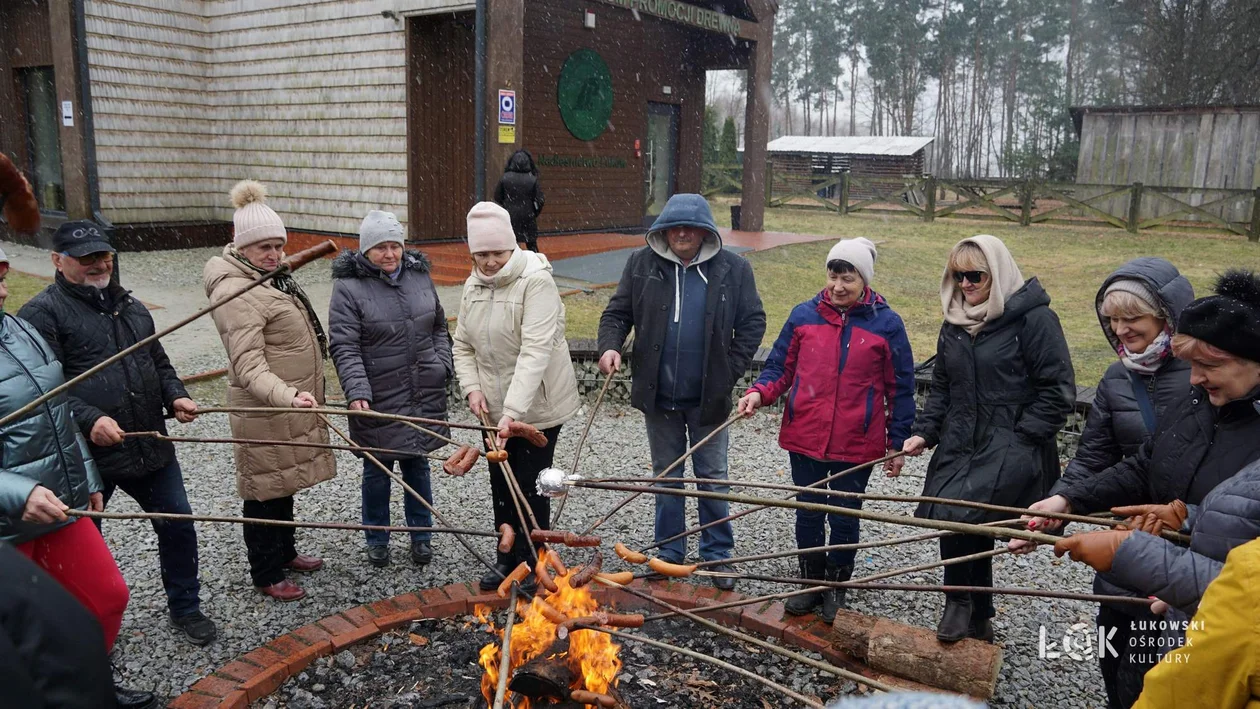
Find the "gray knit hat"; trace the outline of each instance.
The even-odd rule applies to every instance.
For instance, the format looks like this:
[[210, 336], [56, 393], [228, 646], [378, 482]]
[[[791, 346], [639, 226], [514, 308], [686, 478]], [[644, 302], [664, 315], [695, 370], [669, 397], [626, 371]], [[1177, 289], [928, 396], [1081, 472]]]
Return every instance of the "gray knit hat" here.
[[372, 248], [382, 243], [394, 242], [404, 246], [405, 242], [404, 229], [397, 218], [393, 213], [376, 210], [371, 210], [362, 222], [359, 231], [360, 252], [365, 254]]
[[1161, 317], [1167, 317], [1166, 309], [1162, 304], [1159, 297], [1154, 293], [1146, 283], [1136, 279], [1123, 278], [1117, 280], [1108, 286], [1103, 296], [1104, 301], [1109, 294], [1116, 292], [1123, 292], [1131, 294], [1151, 307], [1154, 312], [1161, 314]]

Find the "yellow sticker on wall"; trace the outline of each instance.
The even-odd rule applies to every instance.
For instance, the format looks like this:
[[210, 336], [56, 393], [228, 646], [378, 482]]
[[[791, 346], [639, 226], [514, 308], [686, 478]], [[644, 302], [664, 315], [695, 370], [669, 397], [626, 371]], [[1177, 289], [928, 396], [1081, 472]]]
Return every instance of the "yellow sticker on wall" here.
[[516, 141], [516, 126], [512, 125], [500, 125], [498, 128], [498, 142], [501, 144], [514, 144]]

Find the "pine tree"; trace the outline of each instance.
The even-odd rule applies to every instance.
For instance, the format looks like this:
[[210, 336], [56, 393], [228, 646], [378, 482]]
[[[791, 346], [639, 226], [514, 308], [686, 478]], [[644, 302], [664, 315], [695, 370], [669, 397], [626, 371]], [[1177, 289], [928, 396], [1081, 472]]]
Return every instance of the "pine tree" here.
[[736, 125], [733, 118], [729, 116], [725, 119], [721, 133], [719, 147], [719, 162], [724, 165], [735, 165], [738, 161], [738, 141]]

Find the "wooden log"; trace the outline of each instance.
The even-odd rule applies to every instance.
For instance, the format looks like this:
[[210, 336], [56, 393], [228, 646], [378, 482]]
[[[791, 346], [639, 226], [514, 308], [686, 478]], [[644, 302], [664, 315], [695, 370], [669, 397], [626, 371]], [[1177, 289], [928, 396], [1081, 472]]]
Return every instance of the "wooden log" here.
[[996, 645], [972, 639], [967, 639], [950, 644], [940, 642], [933, 631], [847, 610], [841, 608], [833, 622], [832, 643], [833, 647], [864, 662], [873, 670], [890, 674], [940, 689], [966, 694], [981, 699], [990, 699], [994, 694], [1002, 658], [1002, 649]]

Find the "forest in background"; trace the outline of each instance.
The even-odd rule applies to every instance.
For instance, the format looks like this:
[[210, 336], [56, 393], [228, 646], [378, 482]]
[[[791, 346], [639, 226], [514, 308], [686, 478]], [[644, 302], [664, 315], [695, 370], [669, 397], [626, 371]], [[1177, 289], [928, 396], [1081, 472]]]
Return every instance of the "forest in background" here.
[[[774, 43], [772, 138], [779, 135], [934, 135], [930, 172], [942, 177], [1017, 177], [1073, 181], [1078, 147], [1068, 108], [1080, 105], [1260, 104], [1260, 1], [1244, 0], [780, 0]], [[743, 116], [739, 90], [717, 100], [711, 91], [705, 126], [705, 162], [730, 164]]]

